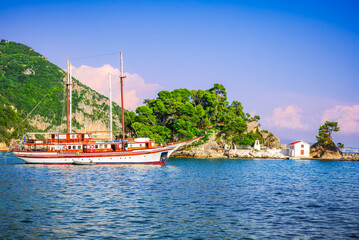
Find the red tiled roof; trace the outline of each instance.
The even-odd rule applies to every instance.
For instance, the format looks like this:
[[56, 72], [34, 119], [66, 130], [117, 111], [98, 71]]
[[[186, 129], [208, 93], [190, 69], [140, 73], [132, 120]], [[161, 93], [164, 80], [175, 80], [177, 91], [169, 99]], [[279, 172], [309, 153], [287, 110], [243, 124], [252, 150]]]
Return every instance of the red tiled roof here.
[[297, 141], [292, 143], [288, 144], [290, 145], [293, 145], [298, 143], [302, 141]]

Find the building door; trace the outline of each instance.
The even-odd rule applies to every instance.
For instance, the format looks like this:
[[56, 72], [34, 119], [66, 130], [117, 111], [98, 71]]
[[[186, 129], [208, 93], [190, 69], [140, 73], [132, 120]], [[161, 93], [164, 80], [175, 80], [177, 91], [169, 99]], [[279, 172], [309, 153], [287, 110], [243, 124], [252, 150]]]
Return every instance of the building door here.
[[301, 150], [301, 155], [304, 155], [304, 150]]

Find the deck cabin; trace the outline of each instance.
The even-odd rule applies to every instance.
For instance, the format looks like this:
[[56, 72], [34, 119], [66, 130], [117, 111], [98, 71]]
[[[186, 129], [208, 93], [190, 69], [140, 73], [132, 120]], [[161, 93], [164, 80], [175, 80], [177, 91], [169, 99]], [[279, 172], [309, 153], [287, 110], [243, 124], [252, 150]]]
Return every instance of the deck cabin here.
[[[33, 139], [28, 139], [25, 141], [24, 148], [25, 151], [35, 151], [54, 152], [77, 153], [87, 153], [110, 152], [117, 152], [122, 151], [122, 142], [117, 140], [109, 141], [111, 140], [98, 139], [94, 139], [90, 133], [47, 133], [48, 137], [47, 139], [36, 139], [35, 137], [37, 133], [33, 133], [34, 137]], [[126, 151], [156, 148], [156, 144], [148, 138], [136, 138], [125, 142], [125, 147]]]

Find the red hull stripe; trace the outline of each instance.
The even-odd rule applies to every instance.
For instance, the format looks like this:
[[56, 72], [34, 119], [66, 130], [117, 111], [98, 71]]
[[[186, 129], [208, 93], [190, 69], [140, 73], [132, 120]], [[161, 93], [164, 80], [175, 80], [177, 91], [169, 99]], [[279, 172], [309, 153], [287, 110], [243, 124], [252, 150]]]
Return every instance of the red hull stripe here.
[[163, 162], [154, 162], [138, 163], [126, 162], [122, 163], [118, 163], [114, 162], [115, 163], [95, 163], [95, 165], [113, 165], [126, 164], [124, 165], [140, 164], [145, 165], [143, 164], [150, 165], [164, 165], [167, 163]]
[[31, 164], [46, 165], [72, 165], [72, 163], [25, 163], [27, 164]]

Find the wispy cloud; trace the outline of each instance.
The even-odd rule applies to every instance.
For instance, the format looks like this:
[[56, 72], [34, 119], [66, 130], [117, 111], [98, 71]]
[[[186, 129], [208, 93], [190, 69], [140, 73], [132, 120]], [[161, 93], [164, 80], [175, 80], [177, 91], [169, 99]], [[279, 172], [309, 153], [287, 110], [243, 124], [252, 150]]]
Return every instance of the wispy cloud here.
[[301, 108], [291, 105], [284, 108], [280, 108], [282, 107], [275, 108], [270, 116], [266, 116], [264, 119], [268, 124], [274, 126], [282, 128], [293, 129], [301, 129], [306, 130], [308, 129], [308, 125], [303, 124], [301, 121], [302, 116], [301, 114], [303, 110]]
[[336, 105], [336, 106], [330, 109], [325, 110], [323, 114], [322, 121], [322, 122], [329, 121], [337, 121], [340, 128], [340, 132], [344, 134], [359, 134], [359, 105]]
[[[73, 76], [84, 84], [104, 95], [109, 97], [109, 78], [108, 74], [110, 73], [112, 77], [112, 99], [119, 104], [121, 104], [120, 87], [119, 74], [120, 76], [120, 70], [111, 66], [107, 64], [97, 68], [89, 66], [83, 65], [77, 68], [78, 67], [73, 66]], [[137, 74], [125, 73], [126, 77], [124, 81], [124, 100], [125, 108], [131, 110], [135, 110], [138, 106], [142, 105], [144, 99], [154, 97], [156, 93], [162, 87], [158, 84], [147, 83]]]

